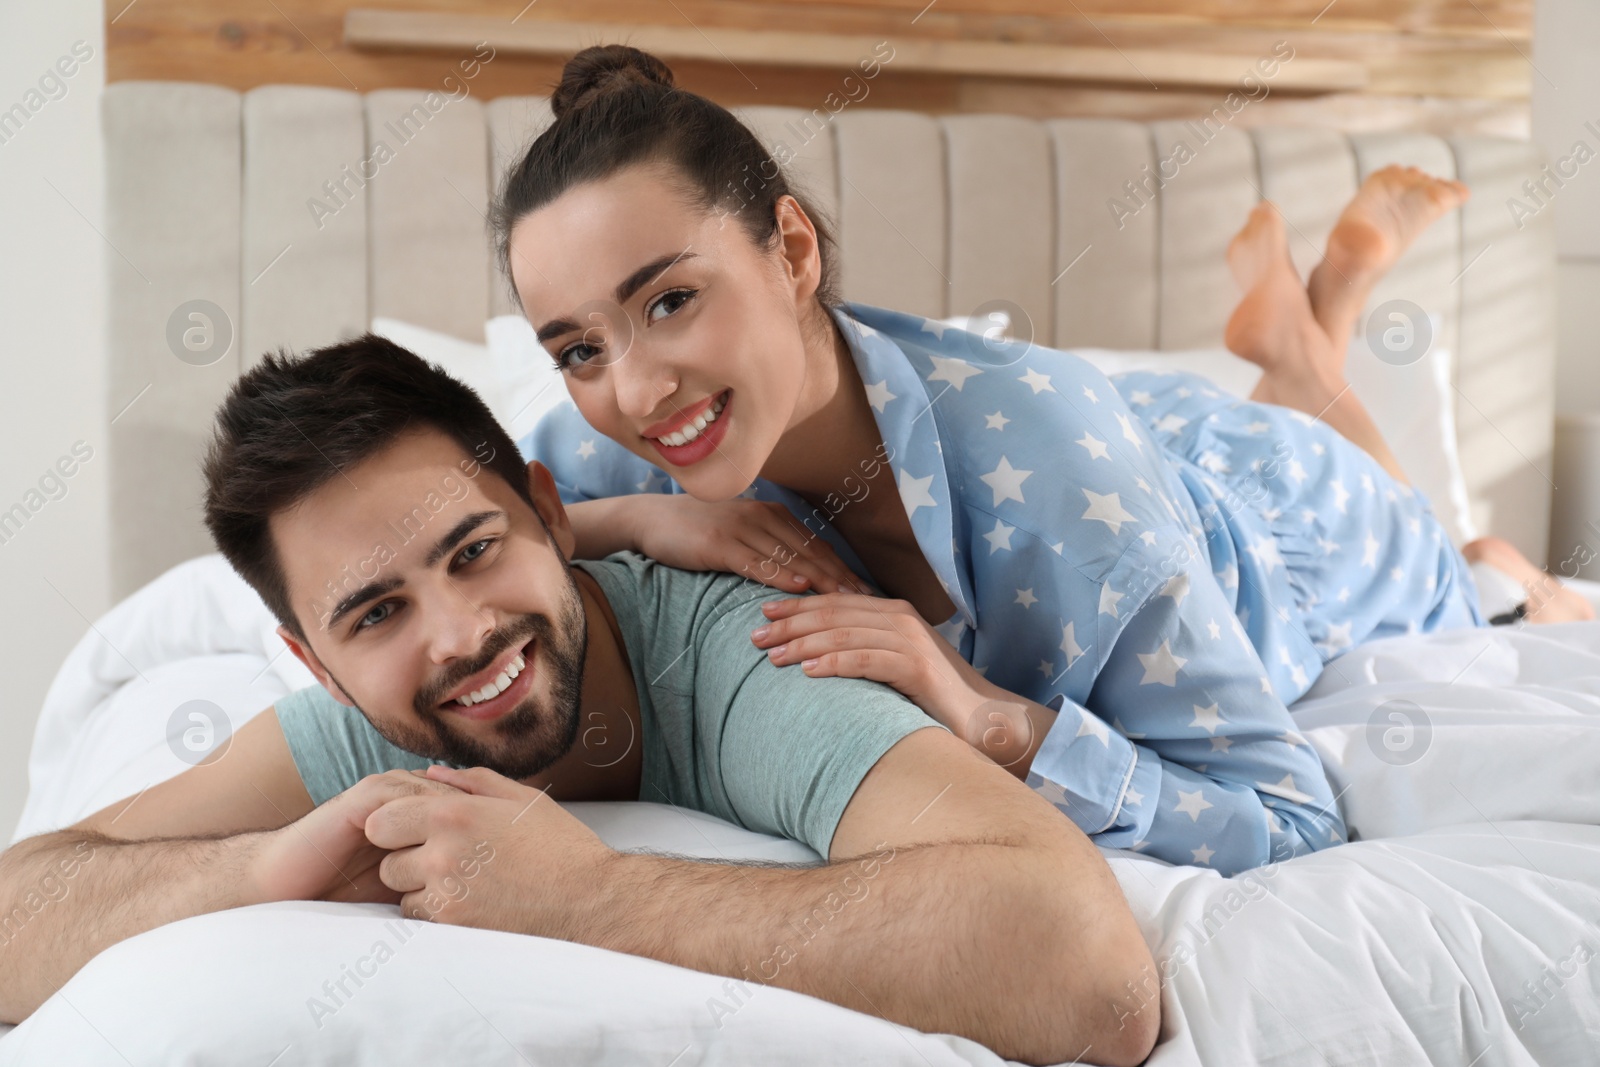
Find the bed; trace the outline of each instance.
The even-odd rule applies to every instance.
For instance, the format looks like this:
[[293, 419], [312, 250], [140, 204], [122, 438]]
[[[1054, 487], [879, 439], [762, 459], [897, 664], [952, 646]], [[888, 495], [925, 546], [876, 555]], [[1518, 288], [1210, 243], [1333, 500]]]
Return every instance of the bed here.
[[[104, 97], [112, 306], [113, 577], [122, 599], [63, 663], [40, 716], [20, 837], [58, 827], [186, 768], [168, 740], [179, 709], [201, 702], [234, 728], [311, 677], [284, 649], [260, 600], [213, 554], [199, 522], [196, 459], [212, 410], [230, 381], [264, 349], [322, 344], [388, 318], [468, 343], [509, 307], [490, 261], [483, 217], [495, 172], [549, 116], [541, 98], [456, 99], [430, 111], [421, 92], [266, 87], [243, 94], [203, 85], [119, 82]], [[1115, 850], [1106, 853], [1158, 961], [1162, 1036], [1150, 1064], [1579, 1064], [1600, 1056], [1600, 622], [1396, 637], [1347, 652], [1293, 710], [1330, 770], [1355, 843], [1229, 879]], [[851, 298], [941, 317], [1004, 309], [1043, 343], [1181, 360], [1215, 345], [1234, 298], [1221, 250], [1251, 204], [1265, 194], [1283, 207], [1303, 269], [1362, 174], [1394, 160], [1463, 178], [1476, 192], [1456, 223], [1430, 231], [1374, 300], [1408, 299], [1427, 311], [1451, 362], [1440, 372], [1463, 500], [1449, 513], [1453, 536], [1492, 531], [1546, 561], [1553, 402], [1552, 245], [1547, 214], [1517, 230], [1502, 202], [1540, 163], [1527, 144], [1491, 139], [1223, 127], [1210, 134], [1180, 174], [1131, 215], [1106, 204], [1197, 130], [1187, 125], [847, 110], [821, 125], [809, 113], [771, 108], [745, 114], [768, 143], [805, 136], [795, 170], [839, 229], [843, 285]], [[743, 997], [720, 978], [563, 942], [402, 922], [394, 908], [307, 903], [235, 910], [169, 925], [108, 949], [0, 1044], [0, 1063], [383, 1063], [441, 1059], [479, 1063], [996, 1063], [989, 1050], [953, 1035], [925, 1034], [776, 988]], [[649, 803], [572, 806], [610, 844], [726, 859], [816, 860], [805, 847]], [[359, 167], [409, 114], [414, 134], [369, 178]], [[204, 325], [198, 344], [173, 345], [172, 322]]]

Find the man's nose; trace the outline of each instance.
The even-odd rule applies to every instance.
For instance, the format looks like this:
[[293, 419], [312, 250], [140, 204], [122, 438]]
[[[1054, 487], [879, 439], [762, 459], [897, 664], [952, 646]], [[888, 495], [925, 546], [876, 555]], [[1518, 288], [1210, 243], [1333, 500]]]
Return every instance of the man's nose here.
[[441, 591], [438, 601], [432, 610], [433, 624], [430, 633], [430, 657], [435, 663], [444, 664], [456, 659], [475, 655], [495, 628], [495, 619], [493, 613], [481, 605], [474, 603], [458, 588], [452, 587]]

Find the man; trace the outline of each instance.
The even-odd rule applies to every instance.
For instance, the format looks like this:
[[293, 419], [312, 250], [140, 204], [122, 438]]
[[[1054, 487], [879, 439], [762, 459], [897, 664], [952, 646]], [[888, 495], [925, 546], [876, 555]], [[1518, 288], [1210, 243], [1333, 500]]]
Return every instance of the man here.
[[[527, 464], [474, 392], [393, 344], [370, 335], [302, 358], [269, 357], [238, 381], [220, 412], [207, 466], [206, 520], [221, 550], [279, 618], [281, 637], [321, 682], [254, 718], [205, 763], [66, 830], [21, 842], [0, 858], [0, 906], [11, 911], [43, 874], [76, 857], [74, 893], [21, 926], [13, 965], [0, 969], [0, 1019], [24, 1019], [102, 948], [152, 927], [213, 910], [290, 899], [389, 901], [417, 918], [560, 938], [792, 989], [928, 1031], [960, 1033], [1020, 1061], [1136, 1064], [1150, 1052], [1158, 1020], [1131, 991], [1148, 986], [1153, 962], [1108, 867], [1080, 830], [1008, 774], [889, 689], [864, 681], [810, 678], [777, 669], [747, 637], [770, 591], [730, 575], [676, 572], [629, 553], [569, 566], [573, 535], [547, 469]], [[562, 800], [639, 799], [683, 805], [808, 843], [829, 861], [819, 868], [743, 867], [613, 851], [559, 805]], [[773, 951], [849, 874], [870, 868], [874, 891], [837, 912], [802, 953]], [[714, 914], [716, 923], [681, 923], [683, 914]]]

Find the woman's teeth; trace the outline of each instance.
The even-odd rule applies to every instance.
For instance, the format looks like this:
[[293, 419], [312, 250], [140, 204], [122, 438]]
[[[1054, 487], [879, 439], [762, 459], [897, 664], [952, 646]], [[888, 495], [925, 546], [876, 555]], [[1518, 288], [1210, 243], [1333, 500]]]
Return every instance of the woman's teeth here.
[[710, 423], [716, 420], [726, 403], [726, 396], [722, 395], [715, 399], [709, 408], [680, 430], [656, 439], [669, 446], [678, 447], [696, 439]]
[[520, 651], [511, 663], [493, 680], [478, 690], [457, 698], [455, 702], [467, 707], [490, 699], [504, 691], [521, 672], [525, 666], [525, 659]]

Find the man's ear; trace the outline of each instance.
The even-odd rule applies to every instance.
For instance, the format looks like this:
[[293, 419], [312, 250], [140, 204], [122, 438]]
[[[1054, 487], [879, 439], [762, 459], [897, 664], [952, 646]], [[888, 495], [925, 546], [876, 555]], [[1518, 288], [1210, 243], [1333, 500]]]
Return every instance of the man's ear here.
[[575, 538], [570, 521], [551, 473], [547, 467], [535, 460], [528, 463], [528, 486], [535, 508], [565, 559], [572, 560], [575, 549]]
[[310, 646], [299, 639], [281, 623], [276, 631], [294, 655], [301, 660], [328, 692], [340, 703], [350, 707], [356, 707], [354, 701], [348, 697], [326, 669]]

